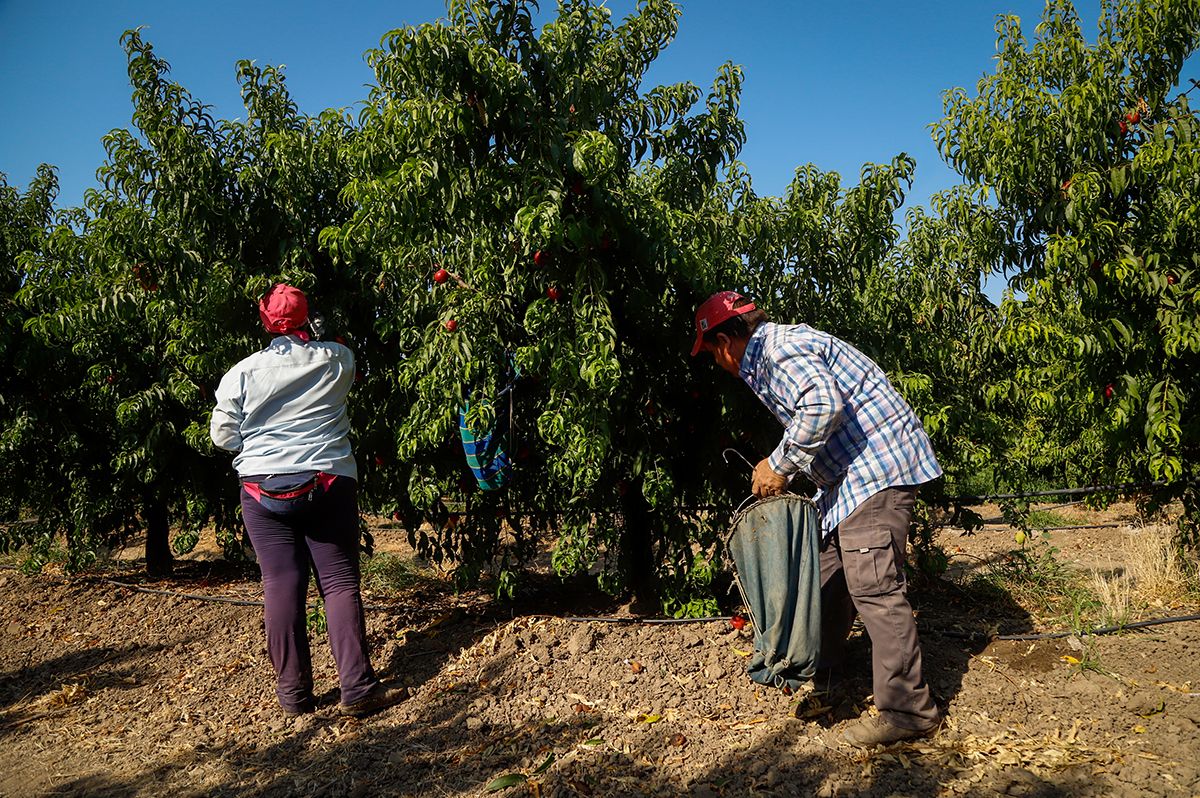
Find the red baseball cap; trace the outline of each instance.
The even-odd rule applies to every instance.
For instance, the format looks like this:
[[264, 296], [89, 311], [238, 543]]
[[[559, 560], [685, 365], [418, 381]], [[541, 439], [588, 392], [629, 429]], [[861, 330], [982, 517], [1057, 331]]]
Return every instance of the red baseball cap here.
[[697, 308], [695, 319], [696, 331], [696, 339], [691, 353], [693, 357], [699, 353], [703, 345], [703, 338], [704, 334], [730, 318], [755, 310], [757, 305], [748, 301], [741, 295], [733, 291], [722, 291], [713, 295]]
[[267, 331], [275, 333], [286, 333], [300, 328], [308, 321], [309, 315], [307, 298], [303, 292], [291, 286], [281, 283], [273, 286], [259, 303], [259, 311], [262, 322]]

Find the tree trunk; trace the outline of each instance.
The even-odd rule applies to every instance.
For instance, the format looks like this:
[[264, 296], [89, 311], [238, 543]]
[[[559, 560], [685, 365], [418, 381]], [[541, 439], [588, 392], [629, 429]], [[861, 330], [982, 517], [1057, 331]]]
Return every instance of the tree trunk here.
[[632, 607], [646, 614], [657, 614], [660, 610], [657, 581], [655, 574], [651, 529], [650, 509], [639, 487], [632, 487], [622, 501], [624, 521], [620, 544], [620, 555], [621, 567], [632, 595]]
[[150, 500], [144, 506], [144, 519], [146, 526], [146, 540], [145, 549], [146, 571], [149, 576], [158, 577], [170, 575], [173, 570], [173, 557], [171, 553], [169, 535], [169, 521], [166, 503], [156, 500]]

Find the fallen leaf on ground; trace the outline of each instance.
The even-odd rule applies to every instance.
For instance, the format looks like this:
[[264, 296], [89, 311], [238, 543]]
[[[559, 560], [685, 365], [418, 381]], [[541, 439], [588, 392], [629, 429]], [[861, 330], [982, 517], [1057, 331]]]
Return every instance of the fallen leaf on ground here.
[[520, 773], [509, 773], [495, 779], [485, 787], [485, 792], [496, 792], [528, 781], [528, 777], [524, 774]]

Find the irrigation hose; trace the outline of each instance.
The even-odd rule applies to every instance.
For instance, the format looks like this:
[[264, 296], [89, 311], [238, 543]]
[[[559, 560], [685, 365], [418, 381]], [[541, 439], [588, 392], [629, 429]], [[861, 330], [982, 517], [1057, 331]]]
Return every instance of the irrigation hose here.
[[1131, 526], [1127, 523], [1107, 523], [1103, 524], [1087, 524], [1030, 528], [1034, 532], [1041, 532], [1064, 531], [1090, 529], [1117, 528]]
[[711, 616], [692, 618], [649, 618], [637, 616], [559, 616], [539, 614], [531, 617], [554, 619], [554, 618], [573, 623], [599, 623], [633, 625], [663, 625], [718, 622], [731, 620], [732, 616]]
[[[978, 632], [962, 632], [932, 628], [927, 630], [933, 634], [957, 639], [974, 640], [1034, 641], [1065, 638], [1073, 636], [1106, 635], [1124, 631], [1174, 623], [1200, 621], [1200, 614], [1183, 616], [1162, 617], [1120, 625], [1087, 630], [1018, 635], [989, 635]], [[635, 616], [557, 616], [545, 614], [534, 614], [527, 617], [554, 619], [575, 623], [599, 623], [629, 625], [672, 625], [731, 621], [733, 616], [711, 616], [696, 618], [650, 618]], [[143, 587], [110, 579], [102, 579], [108, 584], [142, 593], [175, 597], [204, 602], [222, 603], [240, 606], [265, 606], [262, 601], [238, 599], [219, 596], [209, 596]], [[375, 611], [393, 611], [400, 605], [364, 605], [364, 610]]]
[[[1162, 617], [1089, 630], [1054, 632], [1031, 634], [989, 635], [981, 632], [966, 632], [929, 628], [928, 632], [939, 636], [966, 640], [1036, 641], [1054, 639], [1062, 639], [1073, 636], [1106, 635], [1125, 631], [1175, 623], [1200, 621], [1200, 614]], [[731, 621], [732, 616], [709, 616], [697, 618], [649, 618], [634, 616], [557, 616], [545, 614], [535, 614], [530, 617], [551, 619], [555, 618], [574, 623], [602, 623], [628, 625], [672, 625]], [[144, 587], [106, 578], [101, 580], [107, 584], [141, 593], [166, 596], [211, 603], [222, 603], [237, 606], [264, 607], [264, 602], [256, 600], [238, 599], [228, 597], [193, 594], [176, 591]], [[398, 609], [400, 605], [364, 605], [363, 610], [388, 612]]]
[[254, 600], [246, 600], [220, 596], [208, 596], [161, 589], [148, 588], [104, 578], [102, 581], [108, 584], [141, 593], [174, 597], [206, 602], [230, 604], [237, 606], [264, 606], [263, 602]]
[[[221, 603], [239, 606], [265, 607], [264, 602], [259, 600], [243, 599], [237, 599], [229, 597], [193, 594], [161, 589], [149, 588], [105, 578], [100, 580], [108, 584], [142, 593], [180, 598], [204, 602]], [[400, 605], [363, 605], [363, 610], [378, 611], [389, 611], [397, 609]], [[318, 605], [308, 605], [310, 609]]]
[[1200, 621], [1200, 614], [1194, 615], [1157, 618], [1120, 625], [1088, 630], [1016, 635], [989, 635], [978, 632], [958, 632], [950, 630], [929, 630], [936, 634], [957, 639], [974, 640], [1035, 641], [1054, 639], [1061, 639], [1073, 636], [1084, 637], [1091, 635], [1106, 635], [1124, 631], [1180, 622]]
[[1107, 492], [1125, 493], [1155, 488], [1164, 487], [1168, 484], [1162, 480], [1148, 483], [1127, 483], [1115, 485], [1104, 485], [1076, 488], [1066, 488], [1016, 493], [1001, 494], [932, 497], [927, 501], [938, 504], [978, 504], [991, 501], [1056, 496], [1076, 496]]

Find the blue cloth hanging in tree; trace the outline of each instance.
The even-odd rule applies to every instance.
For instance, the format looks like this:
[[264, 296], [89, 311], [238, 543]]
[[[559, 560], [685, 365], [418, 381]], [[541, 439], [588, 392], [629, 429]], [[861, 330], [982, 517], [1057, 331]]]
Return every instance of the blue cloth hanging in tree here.
[[502, 418], [502, 414], [497, 413], [490, 429], [483, 433], [476, 433], [467, 422], [467, 414], [471, 403], [464, 403], [458, 414], [458, 437], [462, 438], [462, 451], [467, 457], [467, 465], [482, 491], [495, 491], [507, 485], [512, 472], [512, 458], [504, 448], [504, 435], [501, 431], [505, 426], [509, 427], [509, 446], [512, 442], [512, 382], [496, 398], [509, 394], [508, 418]]
[[[460, 435], [468, 467], [482, 490], [496, 490], [505, 486], [512, 473], [512, 458], [505, 449], [501, 429], [508, 428], [508, 446], [513, 446], [513, 402], [515, 385], [521, 374], [510, 353], [508, 357], [508, 383], [495, 398], [495, 403], [499, 404], [507, 394], [507, 413], [495, 413], [495, 418], [489, 430], [481, 434], [476, 433], [466, 421], [470, 403], [464, 403], [459, 413], [459, 423]], [[492, 400], [484, 399], [485, 404], [493, 404]]]
[[501, 444], [501, 435], [495, 428], [484, 434], [476, 434], [469, 426], [466, 420], [466, 405], [459, 413], [459, 429], [467, 464], [481, 489], [486, 490], [494, 490], [503, 487], [506, 483], [511, 471], [511, 459]]

